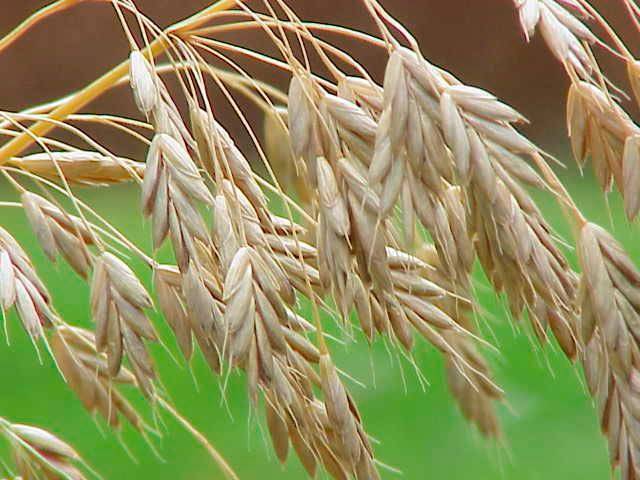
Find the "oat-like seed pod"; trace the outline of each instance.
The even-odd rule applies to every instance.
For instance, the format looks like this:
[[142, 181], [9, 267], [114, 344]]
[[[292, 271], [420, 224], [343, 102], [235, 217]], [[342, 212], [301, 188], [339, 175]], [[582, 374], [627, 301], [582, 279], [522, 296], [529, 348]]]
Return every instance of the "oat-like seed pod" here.
[[12, 424], [2, 420], [2, 433], [9, 441], [18, 471], [23, 479], [64, 479], [85, 480], [85, 476], [76, 464], [81, 462], [80, 457], [72, 447], [54, 435], [38, 427], [21, 424]]
[[43, 327], [49, 327], [57, 322], [57, 316], [53, 310], [49, 293], [37, 274], [29, 258], [22, 248], [8, 232], [0, 227], [0, 307], [5, 310], [15, 306], [23, 326], [32, 339], [36, 340], [43, 335]]
[[96, 259], [91, 284], [91, 305], [93, 318], [96, 323], [96, 344], [98, 351], [107, 353], [109, 375], [116, 376], [120, 370], [123, 357], [126, 353], [133, 371], [142, 390], [146, 395], [150, 395], [155, 374], [152, 361], [142, 339], [154, 341], [158, 338], [152, 324], [143, 311], [152, 307], [151, 299], [145, 289], [130, 268], [122, 261], [110, 253], [104, 252]]
[[515, 5], [518, 9], [521, 25], [528, 41], [532, 37], [536, 29], [539, 29], [542, 36], [552, 53], [559, 61], [572, 67], [582, 79], [588, 78], [594, 66], [583, 44], [593, 44], [598, 40], [589, 29], [571, 12], [560, 5], [563, 3], [574, 9], [578, 15], [585, 14], [578, 1], [571, 1], [557, 2], [553, 0], [514, 0]]
[[40, 244], [51, 261], [55, 261], [57, 254], [61, 254], [65, 259], [81, 276], [86, 277], [92, 261], [87, 248], [93, 241], [91, 234], [81, 219], [70, 215], [44, 198], [30, 192], [24, 192], [21, 197], [25, 213]]
[[156, 107], [159, 101], [159, 93], [151, 66], [142, 53], [138, 50], [133, 50], [130, 55], [130, 85], [133, 92], [136, 105], [141, 112], [148, 116]]
[[83, 329], [63, 325], [55, 329], [51, 337], [51, 348], [57, 364], [69, 386], [78, 397], [86, 409], [91, 413], [96, 413], [102, 416], [112, 428], [117, 428], [120, 424], [120, 417], [124, 418], [136, 429], [142, 428], [143, 422], [139, 415], [118, 390], [117, 385], [124, 384], [136, 384], [136, 377], [127, 369], [122, 367], [115, 376], [111, 375], [110, 368], [106, 355], [97, 351], [94, 334]]
[[144, 177], [145, 165], [127, 158], [106, 156], [97, 152], [89, 151], [52, 151], [28, 155], [11, 159], [8, 164], [17, 168], [54, 181], [60, 181], [60, 170], [68, 183], [72, 185], [89, 186], [101, 186], [124, 183], [133, 180], [135, 176]]
[[189, 319], [189, 314], [187, 310], [182, 288], [182, 276], [177, 268], [169, 265], [160, 265], [154, 268], [153, 282], [158, 300], [159, 307], [177, 339], [178, 344], [184, 356], [188, 361], [191, 357], [193, 352], [193, 331]]

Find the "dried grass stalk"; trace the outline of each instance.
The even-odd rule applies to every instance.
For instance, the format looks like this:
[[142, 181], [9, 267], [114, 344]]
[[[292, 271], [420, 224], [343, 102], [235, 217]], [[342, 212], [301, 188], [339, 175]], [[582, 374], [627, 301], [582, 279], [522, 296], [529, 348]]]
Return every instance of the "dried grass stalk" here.
[[141, 112], [147, 116], [151, 114], [157, 106], [160, 100], [159, 90], [156, 81], [156, 76], [152, 66], [145, 57], [139, 50], [135, 49], [130, 53], [130, 85], [133, 92], [136, 105]]
[[[482, 434], [488, 437], [498, 437], [502, 434], [495, 409], [495, 403], [501, 400], [504, 393], [495, 381], [488, 362], [484, 359], [480, 350], [472, 339], [453, 330], [443, 332], [443, 339], [452, 345], [455, 352], [459, 352], [460, 357], [453, 355], [445, 355], [445, 369], [450, 390], [465, 417], [471, 422], [476, 425]], [[421, 268], [426, 278], [430, 278], [434, 285], [445, 285], [451, 291], [456, 291], [455, 295], [447, 295], [445, 290], [439, 287], [441, 293], [433, 298], [436, 305], [466, 331], [473, 332], [474, 328], [472, 317], [474, 313], [471, 304], [463, 299], [469, 295], [449, 280], [439, 261], [439, 257], [432, 246], [424, 245], [417, 254], [425, 263]]]
[[190, 320], [192, 318], [189, 314], [183, 293], [182, 286], [183, 281], [180, 272], [176, 267], [168, 265], [158, 265], [154, 270], [153, 282], [158, 300], [159, 308], [164, 316], [175, 335], [179, 346], [185, 358], [190, 359], [193, 352], [193, 331]]
[[[474, 208], [473, 227], [476, 233], [476, 251], [486, 273], [497, 291], [504, 292], [507, 296], [512, 314], [518, 319], [527, 310], [535, 332], [542, 341], [547, 341], [547, 326], [552, 330], [562, 349], [569, 358], [575, 359], [578, 349], [575, 332], [575, 322], [573, 310], [576, 279], [564, 256], [555, 245], [550, 228], [525, 190], [520, 188], [505, 171], [500, 171], [501, 176], [493, 174], [491, 185], [474, 185], [473, 194]], [[490, 170], [492, 165], [484, 165]]]

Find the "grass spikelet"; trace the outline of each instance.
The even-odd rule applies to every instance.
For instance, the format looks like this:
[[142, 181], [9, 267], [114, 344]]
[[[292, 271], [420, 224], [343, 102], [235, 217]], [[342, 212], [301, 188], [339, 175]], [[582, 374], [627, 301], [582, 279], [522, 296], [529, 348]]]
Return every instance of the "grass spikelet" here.
[[532, 37], [536, 29], [538, 29], [552, 53], [563, 64], [571, 66], [581, 78], [588, 78], [594, 68], [584, 44], [594, 44], [597, 40], [591, 31], [578, 18], [574, 13], [563, 7], [560, 3], [565, 3], [579, 15], [585, 13], [578, 2], [557, 2], [553, 0], [513, 0], [519, 12], [521, 26], [528, 41]]
[[165, 133], [159, 133], [155, 137], [149, 149], [147, 160], [147, 171], [142, 188], [142, 202], [145, 215], [150, 216], [153, 224], [153, 240], [155, 248], [159, 248], [167, 236], [171, 237], [173, 247], [181, 270], [185, 271], [191, 259], [198, 256], [198, 248], [196, 242], [206, 243], [209, 236], [201, 215], [190, 200], [212, 204], [212, 198], [186, 148], [176, 139]]
[[107, 352], [108, 372], [111, 376], [116, 376], [121, 368], [123, 356], [127, 355], [136, 378], [143, 392], [151, 396], [155, 374], [151, 359], [142, 339], [154, 341], [158, 338], [150, 321], [143, 311], [152, 306], [151, 299], [142, 285], [127, 265], [112, 254], [104, 252], [96, 260], [91, 285], [91, 301], [92, 313], [96, 326], [96, 346], [99, 352]]
[[155, 109], [159, 101], [159, 93], [156, 85], [152, 67], [142, 53], [136, 49], [131, 52], [129, 60], [130, 66], [130, 85], [133, 92], [136, 105], [143, 114], [148, 115]]
[[57, 316], [52, 308], [50, 296], [46, 288], [38, 276], [27, 254], [11, 235], [0, 226], [0, 301], [3, 311], [15, 306], [17, 312], [24, 328], [33, 340], [39, 339], [43, 334], [43, 327], [50, 326], [57, 321]]
[[574, 156], [579, 165], [583, 166], [590, 155], [595, 174], [604, 192], [609, 192], [615, 183], [625, 199], [625, 209], [629, 219], [633, 220], [638, 212], [637, 162], [633, 162], [637, 154], [637, 142], [635, 138], [639, 133], [638, 127], [629, 116], [617, 103], [613, 102], [598, 88], [586, 82], [573, 83], [570, 89], [567, 104], [567, 122]]
[[145, 164], [121, 157], [116, 158], [103, 155], [97, 152], [87, 151], [66, 151], [62, 152], [54, 152], [38, 153], [11, 159], [8, 164], [20, 169], [38, 176], [60, 182], [60, 171], [64, 175], [64, 179], [72, 185], [93, 186], [101, 186], [121, 183], [130, 181], [136, 177], [144, 177]]
[[70, 445], [51, 433], [38, 427], [23, 424], [11, 423], [1, 418], [1, 432], [10, 445], [18, 473], [25, 479], [65, 479], [83, 480], [87, 478], [78, 466], [83, 464], [79, 455]]
[[189, 360], [193, 352], [193, 338], [191, 326], [182, 289], [182, 276], [177, 268], [169, 265], [160, 265], [154, 268], [154, 274], [153, 279], [159, 307], [177, 339], [178, 344], [185, 358]]
[[55, 261], [57, 255], [61, 254], [77, 273], [84, 277], [87, 276], [92, 260], [86, 245], [93, 243], [93, 238], [81, 219], [68, 214], [44, 198], [30, 192], [24, 192], [21, 197], [25, 213], [41, 246], [51, 261]]
[[100, 414], [113, 429], [119, 427], [121, 417], [126, 419], [134, 428], [139, 429], [143, 428], [143, 422], [140, 416], [120, 393], [116, 385], [136, 384], [136, 378], [127, 368], [121, 368], [115, 376], [111, 375], [110, 369], [106, 355], [98, 352], [93, 333], [83, 329], [63, 325], [55, 329], [50, 339], [51, 347], [57, 365], [69, 386], [89, 412]]

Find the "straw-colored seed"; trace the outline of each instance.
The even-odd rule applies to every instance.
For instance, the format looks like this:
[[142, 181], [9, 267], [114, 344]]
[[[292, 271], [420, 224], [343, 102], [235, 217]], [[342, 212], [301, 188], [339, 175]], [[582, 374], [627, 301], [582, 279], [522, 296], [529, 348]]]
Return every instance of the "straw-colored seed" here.
[[134, 99], [137, 106], [141, 113], [148, 115], [154, 110], [159, 100], [159, 93], [151, 66], [142, 53], [138, 50], [133, 50], [130, 55], [130, 71], [129, 75], [130, 79], [130, 84], [134, 95]]
[[104, 252], [96, 259], [91, 286], [91, 301], [92, 313], [96, 326], [96, 345], [99, 352], [106, 352], [110, 375], [115, 376], [119, 373], [124, 355], [126, 354], [131, 364], [132, 369], [141, 388], [145, 394], [150, 395], [152, 390], [152, 381], [155, 377], [152, 362], [141, 338], [154, 341], [158, 338], [154, 329], [143, 310], [152, 307], [151, 299], [145, 289], [131, 270], [124, 262], [108, 252]]
[[99, 186], [117, 184], [130, 181], [138, 177], [144, 177], [145, 169], [144, 163], [138, 162], [125, 158], [113, 156], [107, 156], [101, 153], [92, 151], [50, 151], [12, 158], [9, 164], [27, 172], [55, 181], [61, 181], [60, 175], [64, 175], [64, 180], [72, 185], [89, 186]]
[[97, 412], [113, 427], [119, 427], [120, 414], [136, 428], [141, 428], [142, 420], [138, 414], [128, 402], [119, 392], [112, 382], [121, 383], [135, 383], [135, 378], [128, 370], [123, 368], [115, 377], [111, 377], [106, 366], [106, 358], [97, 351], [93, 334], [85, 330], [67, 326], [61, 326], [56, 328], [51, 338], [51, 348], [57, 364], [69, 385], [89, 412], [93, 413]]
[[55, 261], [57, 254], [60, 253], [72, 267], [82, 276], [86, 276], [91, 263], [91, 259], [86, 245], [93, 243], [91, 234], [84, 222], [80, 219], [67, 213], [44, 198], [29, 192], [24, 192], [21, 197], [23, 207], [34, 232], [43, 249], [51, 261]]
[[622, 164], [623, 171], [622, 175], [624, 180], [624, 195], [625, 211], [629, 219], [633, 220], [637, 215], [640, 210], [640, 135], [628, 137], [625, 143]]

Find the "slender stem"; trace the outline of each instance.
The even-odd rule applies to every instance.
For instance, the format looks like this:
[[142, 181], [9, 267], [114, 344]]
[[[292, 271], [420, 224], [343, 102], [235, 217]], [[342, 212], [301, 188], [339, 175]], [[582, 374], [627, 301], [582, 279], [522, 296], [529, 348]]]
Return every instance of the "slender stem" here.
[[[317, 43], [321, 48], [355, 69], [365, 78], [372, 81], [368, 72], [355, 60], [347, 53], [328, 42], [314, 37], [310, 30], [334, 33], [349, 38], [349, 33], [353, 39], [366, 42], [378, 47], [385, 47], [384, 41], [364, 33], [356, 31], [352, 31], [344, 27], [303, 22], [296, 23], [283, 21], [277, 22], [270, 20], [265, 20], [262, 25], [255, 21], [251, 20], [222, 24], [224, 25], [215, 25], [190, 32], [188, 33], [196, 37], [230, 31], [235, 32], [239, 30], [255, 28], [260, 28], [264, 25], [269, 27], [274, 26], [279, 23], [282, 28], [296, 32], [306, 39]], [[239, 15], [245, 12], [234, 12], [235, 15]], [[299, 31], [300, 27], [304, 30]]]
[[[49, 5], [40, 9], [27, 18], [0, 40], [0, 52], [4, 50], [17, 40], [31, 28], [36, 24], [50, 16], [73, 6], [87, 0], [57, 0]], [[98, 0], [102, 2], [106, 0]]]
[[[267, 94], [283, 104], [286, 104], [287, 98], [287, 94], [272, 85], [257, 79], [248, 79], [236, 73], [206, 64], [207, 69], [214, 72], [228, 84], [233, 88], [248, 96], [247, 88], [257, 86]], [[152, 128], [147, 123], [125, 117], [121, 117], [105, 115], [87, 114], [80, 114], [76, 115], [70, 115], [66, 118], [73, 120], [82, 120], [90, 118], [112, 118], [116, 121], [133, 125], [146, 129]], [[28, 108], [19, 112], [21, 114], [45, 114], [64, 103], [68, 100], [69, 95], [61, 98]], [[192, 67], [184, 62], [173, 65], [167, 63], [155, 65], [155, 71], [159, 74], [176, 71], [174, 69], [186, 69]], [[119, 79], [111, 88], [119, 87], [129, 82], [129, 74]], [[0, 121], [0, 129], [1, 129], [11, 124], [7, 121]], [[52, 141], [49, 139], [44, 139], [45, 143]], [[20, 134], [14, 135], [10, 132], [8, 135], [16, 136]], [[0, 132], [4, 135], [6, 132]], [[106, 89], [103, 93], [107, 93]]]
[[628, 61], [633, 61], [634, 57], [625, 44], [620, 38], [615, 31], [600, 13], [586, 0], [579, 0], [579, 2], [588, 13], [593, 16], [614, 43], [620, 54], [622, 54]]
[[[85, 106], [128, 74], [129, 68], [129, 60], [127, 59], [78, 92], [68, 97], [67, 101], [52, 111], [49, 115], [49, 119], [61, 121]], [[4, 164], [13, 156], [18, 154], [34, 142], [34, 138], [42, 136], [54, 128], [54, 124], [45, 120], [36, 122], [28, 131], [12, 139], [0, 148], [0, 165]], [[218, 0], [215, 4], [168, 28], [165, 32], [176, 33], [183, 29], [198, 26], [205, 22], [211, 14], [231, 8], [236, 4], [236, 0]], [[164, 36], [159, 36], [143, 50], [143, 54], [148, 57], [156, 57], [165, 51], [170, 46]]]
[[227, 478], [235, 480], [239, 480], [240, 479], [224, 458], [211, 444], [205, 436], [200, 432], [183, 416], [169, 403], [161, 397], [155, 397], [161, 407], [165, 409], [170, 414], [204, 447], [222, 470]]
[[[298, 24], [308, 30], [326, 32], [335, 34], [340, 37], [349, 38], [370, 44], [384, 49], [386, 45], [384, 40], [364, 32], [339, 25], [300, 21]], [[194, 30], [188, 32], [189, 35], [197, 36], [201, 36], [228, 31], [235, 31], [242, 28], [254, 28], [258, 26], [256, 20], [245, 20], [236, 22], [210, 26]], [[279, 21], [285, 29], [290, 30], [297, 28], [297, 24], [287, 21]], [[226, 12], [232, 16], [238, 16], [247, 17], [246, 12], [234, 10]], [[272, 20], [266, 20], [262, 23], [266, 25], [274, 25], [276, 22]], [[304, 35], [309, 37], [309, 34]]]
[[[102, 76], [80, 91], [68, 98], [66, 102], [53, 110], [49, 115], [49, 120], [61, 121], [85, 106], [97, 97], [105, 90], [109, 88], [121, 78], [126, 75], [129, 69], [129, 61], [127, 60]], [[43, 136], [54, 128], [54, 124], [45, 120], [41, 120], [30, 127], [29, 131], [24, 133], [8, 142], [0, 148], [0, 165], [5, 163], [12, 157], [18, 154], [33, 143], [33, 138]], [[159, 54], [166, 48], [164, 43], [157, 41], [149, 46], [149, 52], [155, 56]]]
[[640, 31], [640, 23], [638, 19], [638, 13], [637, 6], [636, 6], [629, 0], [623, 0], [624, 5], [627, 10], [630, 17], [636, 28], [636, 30]]

